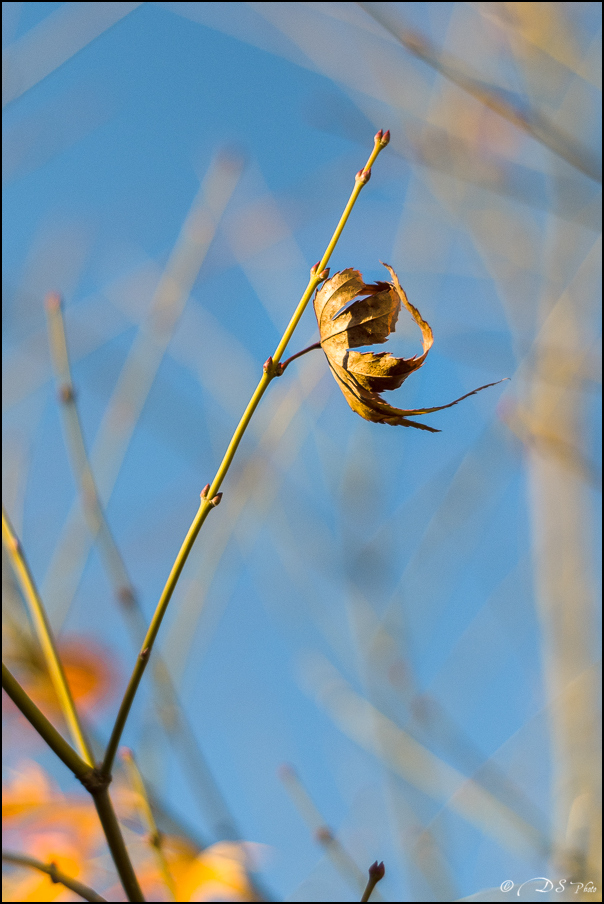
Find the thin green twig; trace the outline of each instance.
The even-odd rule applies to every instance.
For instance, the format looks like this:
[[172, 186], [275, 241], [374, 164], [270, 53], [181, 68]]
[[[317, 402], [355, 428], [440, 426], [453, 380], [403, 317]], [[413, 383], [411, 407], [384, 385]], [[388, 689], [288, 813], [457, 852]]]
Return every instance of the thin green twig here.
[[212, 483], [201, 493], [201, 503], [174, 563], [151, 622], [123, 698], [106, 751], [102, 767], [103, 774], [109, 775], [126, 721], [166, 610], [188, 556], [199, 532], [211, 509], [220, 502], [219, 490], [232, 462], [234, 456], [252, 416], [271, 381], [278, 373], [277, 366], [303, 313], [315, 290], [328, 276], [327, 264], [363, 186], [369, 181], [372, 166], [380, 152], [390, 141], [389, 131], [384, 134], [381, 129], [375, 136], [373, 150], [364, 168], [357, 173], [353, 190], [339, 222], [322, 258], [312, 269], [309, 282], [273, 356], [267, 360], [259, 383], [235, 431]]
[[80, 722], [69, 686], [57, 651], [49, 621], [26, 560], [19, 540], [3, 507], [2, 512], [2, 529], [3, 539], [13, 570], [21, 588], [25, 602], [31, 617], [36, 635], [39, 641], [50, 677], [74, 744], [81, 758], [91, 766], [94, 766], [94, 759]]
[[91, 766], [79, 756], [79, 755], [42, 713], [4, 663], [2, 663], [2, 686], [9, 696], [25, 717], [55, 753], [80, 781], [91, 772]]

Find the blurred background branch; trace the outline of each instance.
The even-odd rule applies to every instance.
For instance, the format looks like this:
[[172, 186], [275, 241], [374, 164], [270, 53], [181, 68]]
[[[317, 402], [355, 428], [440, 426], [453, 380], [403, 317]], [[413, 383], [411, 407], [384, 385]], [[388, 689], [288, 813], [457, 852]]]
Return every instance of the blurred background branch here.
[[[485, 392], [438, 416], [437, 437], [361, 422], [346, 407], [319, 351], [295, 360], [273, 385], [240, 449], [212, 529], [191, 555], [166, 625], [156, 669], [161, 693], [143, 693], [125, 739], [137, 756], [180, 897], [223, 894], [296, 900], [358, 899], [357, 891], [317, 846], [277, 778], [279, 764], [291, 761], [332, 840], [358, 866], [384, 859], [388, 870], [378, 889], [384, 899], [451, 900], [539, 875], [585, 883], [574, 897], [593, 900], [588, 881], [600, 889], [600, 591], [601, 5], [593, 3], [161, 3], [3, 4], [4, 124], [4, 500], [49, 614], [74, 700], [93, 736], [104, 737], [133, 649], [120, 627], [125, 614], [133, 637], [143, 632], [209, 473], [213, 474], [268, 354], [273, 350], [350, 189], [349, 173], [378, 127], [390, 127], [392, 138], [334, 257], [332, 272], [353, 266], [374, 280], [387, 259], [435, 332], [431, 361], [396, 393], [402, 408], [440, 403], [507, 375], [500, 403]], [[7, 844], [114, 898], [91, 814], [55, 784], [63, 780], [10, 707], [6, 817]], [[3, 570], [5, 659], [51, 722], [57, 703], [10, 567]], [[97, 491], [82, 502], [83, 455], [70, 471], [42, 306], [49, 290], [61, 294], [70, 373], [58, 365], [59, 383], [76, 387], [70, 446], [89, 450]], [[164, 887], [129, 790], [120, 784], [117, 808], [144, 887], [161, 896]], [[47, 875], [10, 867], [7, 900], [50, 900], [59, 893]], [[413, 324], [400, 316], [393, 354], [419, 352]], [[292, 353], [317, 341], [316, 322], [305, 315]], [[259, 868], [270, 895], [247, 877]], [[166, 732], [157, 732], [158, 702]]]

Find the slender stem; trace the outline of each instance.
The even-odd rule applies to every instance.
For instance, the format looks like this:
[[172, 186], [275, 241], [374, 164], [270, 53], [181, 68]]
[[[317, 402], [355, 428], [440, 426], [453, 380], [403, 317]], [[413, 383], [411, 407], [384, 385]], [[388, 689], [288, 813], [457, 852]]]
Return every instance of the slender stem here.
[[334, 233], [320, 262], [312, 268], [309, 282], [273, 356], [266, 362], [262, 376], [235, 431], [212, 483], [202, 494], [201, 503], [177, 556], [157, 606], [124, 695], [104, 757], [102, 770], [105, 775], [109, 775], [126, 721], [164, 615], [187, 558], [198, 534], [211, 509], [217, 505], [220, 500], [218, 493], [251, 418], [271, 381], [278, 373], [277, 367], [293, 333], [314, 291], [327, 277], [328, 273], [325, 269], [355, 203], [363, 187], [370, 178], [372, 166], [380, 152], [390, 141], [389, 131], [383, 134], [381, 130], [375, 136], [373, 150], [364, 168], [356, 175], [354, 188]]
[[105, 754], [102, 766], [102, 772], [106, 775], [110, 775], [112, 766], [122, 733], [139, 684], [143, 674], [154, 642], [172, 594], [191, 548], [200, 529], [212, 506], [204, 496], [193, 522], [186, 536], [172, 568], [147, 632], [123, 698]]
[[110, 799], [107, 786], [105, 785], [91, 793], [114, 862], [129, 901], [141, 902], [145, 900], [126, 848], [118, 821]]
[[2, 663], [2, 684], [3, 688], [33, 727], [55, 753], [74, 774], [77, 778], [81, 779], [91, 773], [91, 766], [85, 762], [42, 713], [7, 667]]
[[91, 902], [103, 902], [107, 900], [85, 884], [67, 875], [58, 868], [55, 863], [46, 864], [32, 857], [19, 853], [2, 850], [2, 857], [3, 861], [35, 869], [48, 875], [53, 883], [59, 883], [77, 894], [85, 900]]
[[[320, 274], [326, 267], [357, 199], [364, 185], [369, 181], [372, 166], [380, 152], [388, 143], [390, 139], [389, 132], [382, 136], [381, 130], [375, 136], [374, 148], [364, 168], [356, 175], [354, 188], [334, 233], [321, 260], [315, 268], [316, 274]], [[278, 363], [316, 287], [321, 280], [313, 276], [299, 303], [281, 340], [273, 356], [274, 363]]]
[[321, 342], [316, 342], [308, 347], [293, 355], [285, 361], [279, 365], [280, 373], [282, 373], [292, 361], [307, 353], [312, 350], [321, 348]]
[[56, 647], [51, 627], [19, 541], [7, 515], [3, 507], [2, 512], [2, 532], [4, 544], [23, 594], [38, 639], [40, 643], [49, 674], [74, 744], [81, 758], [91, 766], [94, 766], [94, 759], [80, 723], [71, 692]]
[[129, 749], [122, 749], [122, 758], [125, 764], [132, 785], [138, 796], [137, 804], [142, 821], [147, 831], [150, 844], [154, 852], [162, 878], [170, 893], [172, 900], [176, 901], [176, 888], [162, 845], [162, 837], [155, 820], [144, 781], [132, 753]]

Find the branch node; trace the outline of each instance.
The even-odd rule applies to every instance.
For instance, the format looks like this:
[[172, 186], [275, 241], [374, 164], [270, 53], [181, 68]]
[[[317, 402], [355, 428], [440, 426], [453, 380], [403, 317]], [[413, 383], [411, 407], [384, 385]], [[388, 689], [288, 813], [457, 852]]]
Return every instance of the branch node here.
[[61, 403], [66, 405], [74, 402], [76, 397], [75, 389], [72, 385], [68, 384], [62, 384], [58, 390], [58, 397]]
[[263, 370], [267, 375], [271, 379], [275, 377], [281, 376], [285, 368], [280, 362], [276, 364], [273, 360], [272, 356], [269, 357], [263, 366]]
[[97, 795], [106, 789], [112, 781], [112, 776], [104, 774], [99, 767], [94, 767], [83, 775], [79, 776], [79, 780], [89, 793], [93, 796]]
[[162, 844], [162, 839], [161, 834], [158, 830], [148, 833], [148, 840], [150, 845], [156, 849], [160, 849]]
[[325, 826], [320, 826], [315, 832], [315, 837], [318, 843], [324, 845], [328, 845], [334, 841], [334, 836], [332, 832], [329, 827]]
[[117, 591], [116, 595], [119, 602], [122, 605], [126, 608], [131, 608], [135, 604], [136, 600], [135, 594], [133, 588], [123, 584]]

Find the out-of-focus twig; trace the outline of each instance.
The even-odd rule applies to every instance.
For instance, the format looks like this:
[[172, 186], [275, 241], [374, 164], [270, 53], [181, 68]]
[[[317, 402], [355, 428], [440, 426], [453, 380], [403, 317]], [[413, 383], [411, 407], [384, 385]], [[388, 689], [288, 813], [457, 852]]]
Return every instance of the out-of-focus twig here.
[[[243, 164], [242, 158], [230, 153], [218, 153], [205, 176], [184, 223], [154, 294], [149, 311], [135, 338], [100, 426], [90, 457], [98, 494], [106, 508], [137, 423], [165, 354], [220, 221], [239, 179]], [[60, 611], [55, 616], [55, 621], [61, 623], [66, 615], [83, 569], [91, 542], [75, 524], [76, 511], [75, 506], [70, 513], [47, 574], [46, 583], [49, 601], [60, 598]], [[65, 586], [65, 575], [69, 575], [69, 587]]]
[[576, 443], [570, 442], [557, 432], [554, 425], [548, 426], [534, 416], [523, 406], [519, 404], [502, 406], [502, 420], [524, 444], [542, 456], [555, 458], [563, 466], [578, 475], [597, 490], [602, 490], [602, 476], [598, 467], [594, 462], [587, 460], [585, 455]]
[[285, 787], [301, 815], [311, 830], [316, 840], [323, 848], [335, 867], [345, 880], [353, 883], [362, 893], [366, 885], [365, 875], [350, 856], [325, 822], [321, 814], [307, 792], [294, 769], [289, 765], [283, 765], [279, 771], [279, 775]]
[[394, 772], [434, 799], [444, 803], [482, 831], [496, 838], [507, 847], [526, 852], [527, 848], [542, 856], [550, 851], [550, 841], [541, 832], [496, 798], [475, 780], [464, 776], [402, 729], [364, 698], [353, 691], [331, 664], [318, 656], [312, 673], [307, 676], [317, 698], [337, 726], [364, 749], [376, 755]]
[[52, 862], [47, 864], [27, 855], [6, 850], [2, 850], [2, 861], [20, 866], [24, 866], [38, 870], [48, 875], [53, 883], [59, 883], [77, 894], [85, 900], [91, 902], [103, 902], [107, 900], [83, 883], [67, 875]]
[[153, 850], [163, 880], [170, 893], [172, 900], [176, 900], [176, 888], [162, 845], [162, 837], [155, 820], [147, 792], [146, 787], [131, 750], [123, 747], [121, 754], [131, 784], [137, 795], [137, 804], [142, 822], [147, 831], [149, 843]]
[[397, 20], [392, 3], [358, 2], [359, 6], [378, 22], [409, 51], [439, 73], [495, 112], [548, 148], [575, 168], [600, 184], [602, 180], [601, 163], [589, 151], [560, 129], [538, 110], [528, 108], [522, 109], [518, 103], [513, 103], [501, 90], [471, 74], [460, 60], [435, 48], [426, 37], [401, 25]]
[[[83, 511], [92, 536], [96, 537], [105, 566], [136, 646], [140, 645], [147, 628], [140, 604], [125, 563], [105, 515], [86, 449], [70, 367], [69, 353], [60, 297], [53, 293], [47, 297], [46, 304], [51, 354], [56, 374], [68, 449], [76, 482], [81, 494]], [[235, 840], [239, 835], [233, 819], [211, 773], [181, 704], [169, 670], [159, 652], [152, 663], [152, 674], [155, 685], [154, 700], [159, 717], [167, 736], [190, 768], [191, 784], [197, 793], [202, 811], [211, 813], [217, 838], [222, 838], [225, 834]]]

